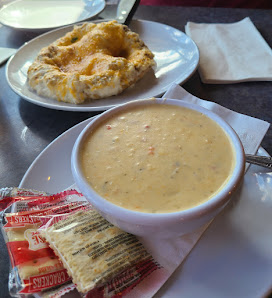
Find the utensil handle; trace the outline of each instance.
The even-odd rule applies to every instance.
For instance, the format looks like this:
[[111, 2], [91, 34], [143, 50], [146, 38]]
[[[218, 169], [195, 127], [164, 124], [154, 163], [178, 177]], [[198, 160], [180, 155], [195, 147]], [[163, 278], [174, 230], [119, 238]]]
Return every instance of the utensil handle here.
[[246, 154], [246, 162], [260, 166], [265, 167], [271, 169], [272, 169], [272, 157], [261, 156], [253, 155]]
[[140, 3], [140, 0], [120, 0], [117, 8], [117, 12], [116, 19], [119, 23], [124, 24], [128, 26], [134, 15]]

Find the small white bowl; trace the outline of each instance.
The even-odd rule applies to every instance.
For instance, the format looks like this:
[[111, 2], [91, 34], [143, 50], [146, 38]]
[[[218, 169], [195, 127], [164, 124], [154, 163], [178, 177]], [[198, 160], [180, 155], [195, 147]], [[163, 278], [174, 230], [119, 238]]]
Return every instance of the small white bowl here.
[[[121, 229], [130, 233], [140, 236], [148, 236], [166, 238], [177, 237], [196, 230], [214, 218], [225, 206], [229, 201], [242, 180], [244, 175], [245, 159], [244, 150], [239, 138], [232, 128], [221, 118], [212, 112], [204, 108], [197, 105], [184, 102], [180, 100], [164, 99], [148, 99], [134, 101], [115, 107], [97, 116], [81, 133], [76, 141], [73, 149], [71, 163], [73, 176], [77, 186], [86, 198], [104, 218]], [[121, 111], [137, 106], [143, 106], [151, 104], [166, 104], [175, 105], [199, 111], [219, 124], [229, 137], [234, 148], [234, 153], [236, 161], [233, 172], [229, 180], [223, 188], [209, 200], [200, 205], [187, 210], [168, 213], [146, 213], [125, 209], [110, 202], [99, 195], [94, 191], [83, 175], [80, 163], [80, 154], [82, 146], [88, 134], [108, 118]]]

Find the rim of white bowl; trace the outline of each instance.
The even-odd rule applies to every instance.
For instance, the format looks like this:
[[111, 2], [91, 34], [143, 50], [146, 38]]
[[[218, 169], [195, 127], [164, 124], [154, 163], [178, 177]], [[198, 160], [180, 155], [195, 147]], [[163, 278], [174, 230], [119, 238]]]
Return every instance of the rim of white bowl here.
[[[171, 222], [176, 219], [181, 221], [184, 220], [196, 218], [200, 215], [204, 215], [217, 208], [224, 205], [228, 201], [230, 196], [236, 189], [239, 185], [244, 174], [245, 160], [244, 150], [241, 142], [237, 134], [227, 122], [215, 113], [205, 108], [195, 104], [176, 99], [154, 98], [149, 99], [142, 99], [129, 102], [112, 108], [100, 114], [85, 127], [77, 138], [72, 151], [71, 164], [72, 173], [75, 181], [79, 189], [90, 203], [97, 209], [111, 217], [115, 217], [120, 220], [144, 224], [164, 223]], [[192, 109], [204, 114], [219, 124], [229, 137], [234, 147], [236, 163], [231, 177], [224, 187], [214, 197], [203, 203], [190, 209], [166, 213], [147, 213], [135, 211], [118, 206], [105, 199], [93, 190], [82, 173], [79, 158], [79, 154], [83, 141], [89, 134], [93, 130], [102, 122], [110, 116], [135, 106], [150, 104], [165, 104], [176, 105], [187, 108]]]

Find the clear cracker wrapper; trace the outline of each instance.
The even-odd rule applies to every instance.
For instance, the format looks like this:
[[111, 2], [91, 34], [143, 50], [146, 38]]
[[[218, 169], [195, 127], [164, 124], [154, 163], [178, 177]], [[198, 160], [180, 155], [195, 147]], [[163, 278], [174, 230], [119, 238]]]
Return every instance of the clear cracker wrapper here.
[[[150, 269], [154, 269], [158, 266], [139, 240], [134, 235], [124, 232], [107, 221], [96, 211], [89, 205], [84, 210], [73, 211], [69, 214], [55, 216], [45, 225], [39, 229], [40, 232], [50, 245], [50, 246], [60, 258], [76, 286], [79, 292], [85, 294], [96, 288], [95, 292], [99, 292], [98, 288], [104, 285], [118, 275], [134, 265]], [[130, 279], [133, 275], [127, 271], [125, 275], [130, 275]]]
[[[69, 190], [53, 195], [15, 188], [0, 190], [0, 212], [2, 209], [2, 231], [8, 250], [11, 262], [10, 285], [10, 293], [17, 296], [35, 294], [35, 297], [61, 297], [71, 291], [76, 289], [77, 293], [83, 297], [127, 297], [137, 293], [136, 297], [141, 297], [141, 288], [138, 284], [145, 284], [153, 274], [160, 276], [165, 275], [164, 268], [157, 263], [139, 240], [133, 235], [127, 233], [114, 226], [107, 221], [96, 211], [92, 207], [81, 194], [74, 190]], [[151, 297], [151, 294], [144, 297]]]

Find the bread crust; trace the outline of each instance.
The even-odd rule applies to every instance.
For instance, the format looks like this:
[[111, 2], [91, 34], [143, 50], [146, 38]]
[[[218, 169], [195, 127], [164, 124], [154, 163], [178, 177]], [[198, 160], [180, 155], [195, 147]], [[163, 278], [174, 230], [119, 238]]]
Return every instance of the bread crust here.
[[37, 57], [28, 70], [28, 85], [41, 96], [52, 98], [61, 101], [75, 104], [79, 104], [89, 100], [93, 100], [107, 97], [119, 94], [142, 78], [147, 71], [155, 65], [154, 56], [141, 39], [137, 33], [131, 31], [127, 26], [120, 24], [115, 21], [98, 23], [84, 23], [79, 26], [74, 26], [73, 30], [41, 50]]

